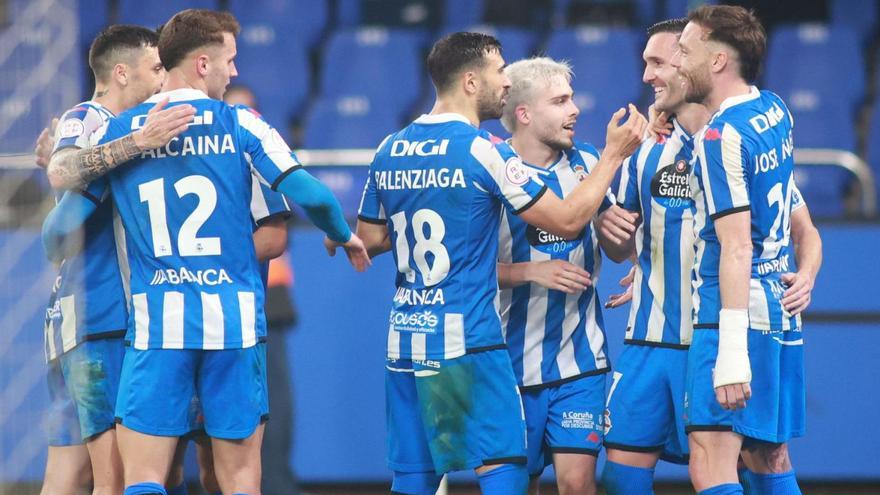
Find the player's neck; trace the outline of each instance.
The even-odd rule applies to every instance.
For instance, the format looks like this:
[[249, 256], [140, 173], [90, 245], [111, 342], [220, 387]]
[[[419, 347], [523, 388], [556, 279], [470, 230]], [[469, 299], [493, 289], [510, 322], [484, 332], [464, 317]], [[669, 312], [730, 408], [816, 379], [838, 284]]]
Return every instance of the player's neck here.
[[727, 99], [732, 97], [741, 96], [749, 94], [751, 90], [751, 86], [739, 77], [728, 79], [721, 79], [716, 81], [714, 88], [706, 102], [706, 107], [712, 115], [719, 110], [722, 103]]
[[702, 105], [693, 103], [684, 103], [682, 107], [675, 112], [675, 120], [684, 130], [688, 134], [692, 136], [703, 127], [707, 124], [710, 117], [710, 113], [706, 107]]
[[525, 132], [514, 133], [511, 139], [511, 145], [515, 151], [525, 163], [544, 168], [548, 168], [556, 162], [559, 156], [559, 150], [552, 148], [533, 136]]
[[127, 109], [121, 90], [117, 88], [111, 89], [110, 86], [104, 85], [96, 85], [95, 91], [91, 99], [115, 115], [119, 114]]
[[453, 98], [438, 97], [430, 113], [433, 115], [445, 113], [454, 113], [459, 114], [468, 119], [468, 121], [476, 127], [479, 127], [480, 121], [476, 109], [468, 102], [457, 101]]
[[171, 91], [181, 89], [196, 89], [206, 93], [207, 95], [207, 87], [202, 79], [190, 77], [178, 68], [175, 68], [170, 71], [168, 71], [165, 82], [162, 88], [163, 92]]

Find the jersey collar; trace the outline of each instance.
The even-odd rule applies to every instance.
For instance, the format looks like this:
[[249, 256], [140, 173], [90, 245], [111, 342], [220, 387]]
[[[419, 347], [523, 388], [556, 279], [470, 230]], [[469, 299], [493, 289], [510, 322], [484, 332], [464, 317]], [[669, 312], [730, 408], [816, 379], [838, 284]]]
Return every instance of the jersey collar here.
[[737, 105], [756, 99], [760, 97], [760, 92], [756, 86], [750, 86], [750, 91], [748, 94], [730, 97], [724, 100], [719, 107], [718, 113], [721, 113], [730, 108]]
[[156, 94], [146, 100], [145, 103], [157, 103], [167, 96], [169, 99], [169, 103], [202, 99], [210, 99], [205, 93], [200, 90], [191, 88], [182, 88], [179, 89], [163, 92]]
[[415, 123], [420, 124], [440, 124], [458, 121], [473, 126], [473, 124], [463, 115], [456, 113], [441, 113], [439, 114], [423, 114], [415, 120]]

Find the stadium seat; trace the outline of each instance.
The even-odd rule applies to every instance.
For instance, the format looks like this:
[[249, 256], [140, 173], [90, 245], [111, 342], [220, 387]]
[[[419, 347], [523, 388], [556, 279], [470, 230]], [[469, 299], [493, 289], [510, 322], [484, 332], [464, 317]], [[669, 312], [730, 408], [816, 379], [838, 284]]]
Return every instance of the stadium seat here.
[[442, 0], [336, 0], [337, 25], [348, 28], [366, 25], [379, 25], [389, 27], [415, 27], [437, 29], [443, 22], [446, 1]]
[[119, 0], [118, 7], [118, 23], [140, 25], [155, 28], [165, 23], [176, 13], [182, 10], [193, 8], [212, 9], [218, 9], [218, 2], [214, 0]]
[[503, 56], [506, 62], [510, 63], [533, 55], [536, 42], [534, 34], [531, 30], [513, 27], [505, 27], [485, 25], [472, 25], [465, 28], [465, 30], [487, 34], [496, 37], [502, 44], [502, 48]]
[[243, 24], [241, 33], [238, 39], [236, 63], [239, 75], [235, 82], [249, 87], [257, 97], [261, 112], [269, 123], [280, 129], [283, 135], [290, 120], [297, 120], [304, 107], [309, 92], [310, 76], [310, 68], [305, 48], [298, 39], [294, 39], [288, 30], [275, 29], [270, 24]]
[[774, 91], [787, 101], [797, 98], [815, 100], [815, 105], [828, 108], [837, 107], [853, 112], [864, 99], [865, 91], [865, 74], [863, 58], [855, 32], [847, 26], [829, 26], [821, 24], [782, 25], [770, 37], [768, 57], [766, 63], [765, 87]]
[[307, 48], [312, 48], [320, 39], [328, 23], [329, 9], [327, 0], [229, 0], [229, 9], [237, 18], [243, 29], [261, 27], [265, 29], [271, 29], [277, 33], [283, 30], [289, 39], [295, 39]]
[[629, 103], [638, 104], [642, 83], [639, 57], [641, 37], [631, 30], [620, 28], [583, 27], [555, 31], [548, 41], [546, 51], [550, 57], [566, 59], [572, 63], [575, 75], [572, 83], [575, 93], [575, 101], [581, 111], [576, 127], [576, 139], [588, 142], [600, 148], [604, 146], [605, 127], [612, 114], [619, 108]]
[[91, 43], [97, 34], [105, 27], [109, 24], [109, 9], [107, 0], [94, 0], [92, 1], [80, 1], [77, 5], [77, 11], [80, 28], [80, 32], [79, 37], [81, 46], [87, 51]]
[[374, 104], [366, 97], [358, 95], [319, 98], [312, 106], [305, 121], [304, 148], [376, 148], [388, 134], [399, 129], [400, 125], [397, 115], [386, 107]]
[[876, 32], [878, 16], [878, 6], [876, 0], [832, 0], [830, 8], [831, 12], [831, 21], [833, 25], [847, 26], [855, 31], [861, 43], [864, 45], [868, 43]]
[[[849, 112], [839, 109], [817, 106], [809, 109], [791, 109], [794, 116], [794, 143], [796, 148], [831, 148], [855, 152], [856, 147], [855, 130]], [[840, 217], [844, 211], [844, 195], [853, 178], [849, 172], [841, 167], [830, 166], [797, 166], [795, 172], [796, 180], [813, 214], [822, 217]]]
[[446, 31], [451, 32], [462, 30], [466, 27], [481, 24], [483, 11], [485, 7], [484, 0], [446, 0], [444, 3], [444, 13], [443, 18]]
[[361, 28], [334, 32], [324, 51], [320, 91], [323, 96], [332, 98], [349, 95], [364, 95], [377, 107], [387, 108], [401, 118], [414, 105], [422, 87], [422, 54], [420, 48], [425, 35], [418, 31], [378, 28]]

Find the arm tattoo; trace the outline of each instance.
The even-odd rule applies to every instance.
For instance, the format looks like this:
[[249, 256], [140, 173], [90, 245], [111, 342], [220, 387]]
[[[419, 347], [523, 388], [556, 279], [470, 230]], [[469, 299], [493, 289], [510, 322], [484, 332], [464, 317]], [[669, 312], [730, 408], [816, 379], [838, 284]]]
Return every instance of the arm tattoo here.
[[53, 165], [53, 173], [58, 183], [63, 187], [69, 189], [85, 187], [88, 183], [105, 174], [111, 170], [140, 154], [142, 150], [136, 145], [133, 135], [129, 135], [101, 145], [64, 154]]

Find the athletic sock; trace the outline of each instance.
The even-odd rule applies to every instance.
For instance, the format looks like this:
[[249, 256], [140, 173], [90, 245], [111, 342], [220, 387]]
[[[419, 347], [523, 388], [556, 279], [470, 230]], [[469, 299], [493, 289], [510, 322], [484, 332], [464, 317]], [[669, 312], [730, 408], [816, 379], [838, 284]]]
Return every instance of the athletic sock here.
[[479, 474], [478, 479], [482, 495], [525, 495], [528, 489], [529, 479], [527, 468], [524, 464], [504, 464], [490, 471]]
[[621, 464], [610, 461], [606, 461], [601, 476], [601, 481], [608, 495], [653, 495], [653, 483], [654, 469], [644, 468]]
[[182, 482], [181, 484], [175, 487], [168, 490], [168, 495], [188, 495], [188, 492], [187, 487], [185, 482]]
[[432, 471], [430, 472], [401, 472], [395, 471], [393, 474], [392, 486], [391, 490], [392, 494], [407, 495], [434, 495], [436, 492], [442, 479], [442, 475], [438, 475]]
[[743, 490], [742, 486], [738, 483], [729, 483], [716, 486], [699, 492], [697, 495], [743, 495]]
[[123, 495], [168, 495], [168, 494], [162, 485], [154, 482], [142, 482], [144, 483], [139, 483], [126, 487]]
[[798, 485], [795, 473], [793, 470], [783, 473], [761, 474], [746, 469], [741, 472], [741, 476], [744, 482], [744, 493], [750, 495], [801, 495], [802, 493]]

